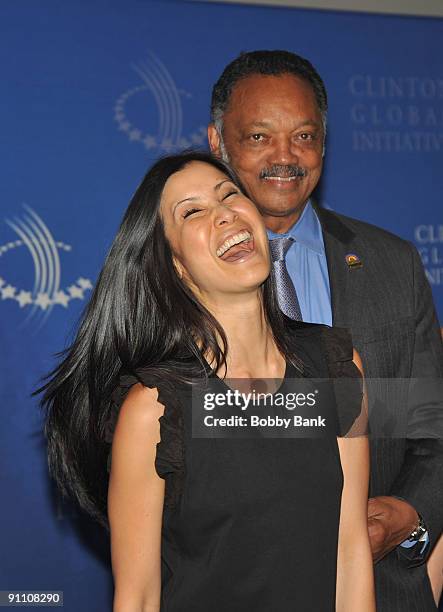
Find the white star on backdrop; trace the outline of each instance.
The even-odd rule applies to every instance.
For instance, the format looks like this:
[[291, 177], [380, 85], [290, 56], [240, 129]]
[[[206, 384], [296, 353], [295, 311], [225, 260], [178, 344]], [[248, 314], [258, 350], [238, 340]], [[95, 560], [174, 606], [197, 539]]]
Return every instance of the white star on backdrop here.
[[27, 291], [21, 290], [19, 294], [16, 296], [16, 300], [19, 304], [21, 308], [29, 304], [32, 304], [33, 301], [31, 292]]
[[6, 299], [15, 297], [16, 288], [10, 285], [7, 285], [7, 286], [1, 289], [2, 299]]
[[57, 291], [54, 296], [53, 301], [54, 304], [61, 304], [62, 306], [67, 307], [70, 300], [69, 296], [62, 290], [63, 291]]
[[83, 289], [78, 287], [75, 285], [70, 285], [72, 286], [68, 287], [68, 291], [72, 299], [73, 298], [83, 299], [84, 295], [83, 294]]
[[44, 311], [51, 304], [51, 300], [47, 293], [39, 293], [35, 301], [36, 305], [41, 307]]
[[139, 129], [133, 129], [129, 134], [129, 140], [132, 141], [137, 141], [141, 140], [142, 133], [141, 132]]
[[157, 142], [155, 138], [149, 135], [148, 135], [144, 138], [143, 142], [145, 145], [146, 149], [148, 149], [153, 148], [157, 146]]
[[80, 277], [77, 281], [78, 285], [83, 289], [92, 289], [93, 286], [90, 280], [86, 278]]

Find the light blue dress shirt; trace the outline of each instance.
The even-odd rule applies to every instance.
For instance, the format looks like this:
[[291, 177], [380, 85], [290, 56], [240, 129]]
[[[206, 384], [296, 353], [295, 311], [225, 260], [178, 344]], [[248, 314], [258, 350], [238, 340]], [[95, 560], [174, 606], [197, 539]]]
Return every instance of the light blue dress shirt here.
[[332, 313], [330, 288], [328, 270], [325, 250], [321, 226], [318, 218], [309, 200], [301, 216], [288, 232], [284, 234], [278, 234], [268, 230], [269, 239], [280, 237], [291, 237], [295, 239], [286, 256], [286, 267], [296, 290], [303, 321], [313, 323], [332, 325]]

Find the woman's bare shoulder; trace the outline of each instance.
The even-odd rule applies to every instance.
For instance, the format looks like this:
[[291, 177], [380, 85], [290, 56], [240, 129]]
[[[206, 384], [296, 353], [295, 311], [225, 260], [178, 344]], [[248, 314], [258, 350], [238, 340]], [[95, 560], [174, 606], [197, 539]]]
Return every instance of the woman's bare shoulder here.
[[164, 413], [165, 406], [158, 401], [158, 390], [154, 386], [153, 388], [147, 387], [140, 383], [132, 385], [119, 411], [118, 424], [119, 429], [123, 427], [133, 429], [145, 431], [157, 426], [159, 417]]

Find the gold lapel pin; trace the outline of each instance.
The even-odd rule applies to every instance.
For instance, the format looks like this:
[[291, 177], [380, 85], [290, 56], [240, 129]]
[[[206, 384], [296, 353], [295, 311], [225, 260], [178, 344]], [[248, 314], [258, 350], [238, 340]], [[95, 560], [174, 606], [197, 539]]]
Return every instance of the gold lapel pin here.
[[350, 269], [355, 269], [360, 268], [364, 265], [359, 257], [359, 256], [353, 253], [349, 253], [345, 256], [345, 260], [347, 264]]

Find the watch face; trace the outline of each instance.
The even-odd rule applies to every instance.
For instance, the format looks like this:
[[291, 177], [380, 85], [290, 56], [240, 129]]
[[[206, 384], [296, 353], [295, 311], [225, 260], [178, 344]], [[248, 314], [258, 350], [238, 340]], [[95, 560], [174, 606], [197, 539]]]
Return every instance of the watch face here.
[[423, 521], [421, 517], [419, 517], [419, 521], [418, 525], [415, 530], [411, 533], [408, 539], [409, 541], [413, 541], [417, 542], [421, 540], [426, 539], [425, 538], [427, 531]]

